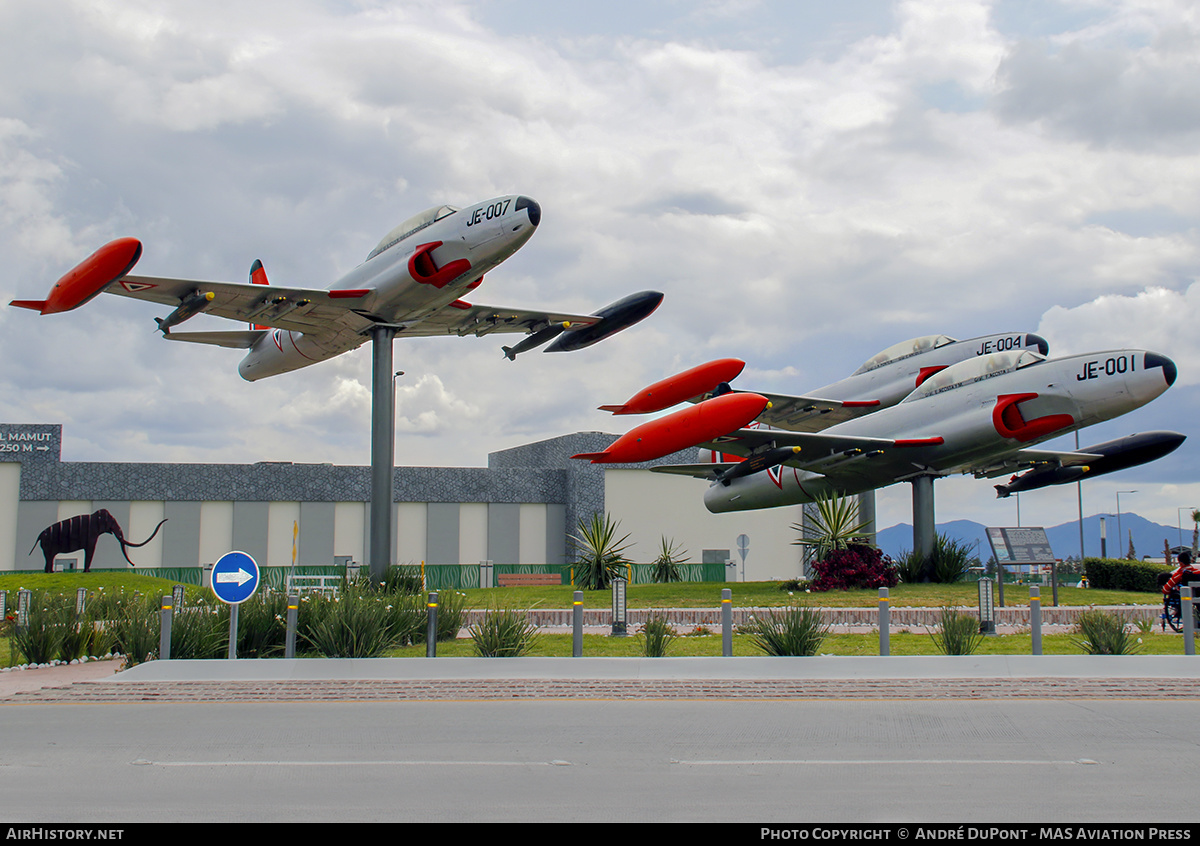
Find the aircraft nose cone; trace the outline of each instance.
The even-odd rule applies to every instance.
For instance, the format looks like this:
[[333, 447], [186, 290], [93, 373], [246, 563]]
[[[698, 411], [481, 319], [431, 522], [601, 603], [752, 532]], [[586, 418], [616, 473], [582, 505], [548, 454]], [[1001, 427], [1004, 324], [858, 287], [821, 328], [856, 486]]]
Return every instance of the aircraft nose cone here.
[[1049, 348], [1048, 342], [1044, 338], [1039, 335], [1033, 334], [1027, 334], [1025, 338], [1025, 343], [1026, 347], [1035, 347], [1042, 356], [1047, 355]]
[[1170, 359], [1163, 355], [1151, 352], [1146, 352], [1144, 360], [1144, 369], [1148, 370], [1160, 366], [1163, 370], [1163, 374], [1168, 387], [1172, 386], [1177, 377], [1177, 368], [1174, 362]]
[[516, 210], [527, 209], [530, 222], [534, 227], [538, 226], [540, 222], [541, 210], [540, 206], [534, 199], [524, 196], [519, 196], [516, 205]]

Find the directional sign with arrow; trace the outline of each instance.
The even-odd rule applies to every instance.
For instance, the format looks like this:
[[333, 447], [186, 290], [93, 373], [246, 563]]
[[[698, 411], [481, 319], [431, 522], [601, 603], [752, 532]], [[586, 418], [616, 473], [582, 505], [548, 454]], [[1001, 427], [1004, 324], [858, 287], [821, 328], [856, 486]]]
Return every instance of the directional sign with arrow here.
[[213, 567], [212, 576], [212, 590], [219, 600], [232, 605], [240, 604], [251, 597], [258, 587], [260, 575], [258, 566], [252, 557], [241, 551], [232, 551], [222, 556]]

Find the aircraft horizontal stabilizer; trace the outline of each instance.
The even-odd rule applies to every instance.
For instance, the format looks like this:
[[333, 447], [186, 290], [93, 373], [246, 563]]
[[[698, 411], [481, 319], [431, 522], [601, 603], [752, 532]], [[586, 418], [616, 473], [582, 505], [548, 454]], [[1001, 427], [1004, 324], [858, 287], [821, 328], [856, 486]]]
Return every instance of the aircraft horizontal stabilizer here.
[[691, 464], [679, 464], [661, 465], [650, 468], [652, 472], [671, 475], [678, 475], [707, 480], [713, 480], [722, 473], [734, 468], [738, 463], [725, 462], [723, 463]]
[[216, 331], [173, 333], [165, 333], [164, 337], [169, 340], [205, 344], [229, 348], [244, 349], [249, 349], [265, 334], [267, 330], [247, 330], [235, 331]]

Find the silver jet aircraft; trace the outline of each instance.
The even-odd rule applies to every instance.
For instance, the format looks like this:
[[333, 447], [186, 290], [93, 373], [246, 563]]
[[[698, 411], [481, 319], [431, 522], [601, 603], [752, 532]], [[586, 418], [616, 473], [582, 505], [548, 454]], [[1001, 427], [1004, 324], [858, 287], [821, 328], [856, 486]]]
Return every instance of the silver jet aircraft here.
[[[1139, 350], [1118, 350], [1049, 360], [1032, 350], [1013, 350], [972, 357], [933, 374], [896, 405], [816, 431], [806, 432], [743, 428], [700, 444], [703, 464], [655, 466], [657, 472], [689, 475], [713, 480], [705, 496], [706, 508], [716, 513], [804, 503], [831, 493], [844, 495], [876, 489], [920, 476], [971, 472], [978, 478], [992, 477], [1031, 467], [1043, 472], [1048, 468], [1081, 466], [1113, 456], [1083, 451], [1053, 451], [1033, 448], [1039, 442], [1123, 415], [1155, 399], [1176, 380], [1175, 363], [1160, 354]], [[1184, 436], [1162, 432], [1176, 439], [1176, 447]]]
[[[802, 397], [753, 391], [771, 401], [771, 407], [756, 419], [759, 424], [798, 432], [814, 432], [897, 404], [933, 375], [963, 360], [997, 352], [1030, 349], [1045, 355], [1048, 351], [1048, 342], [1040, 336], [1030, 333], [1011, 332], [994, 334], [960, 341], [945, 335], [928, 335], [897, 343], [871, 357], [849, 377], [809, 392]], [[694, 400], [706, 399], [711, 393]]]
[[[473, 304], [464, 299], [481, 284], [485, 275], [527, 243], [541, 221], [541, 207], [530, 197], [510, 194], [460, 209], [447, 205], [431, 208], [401, 223], [385, 236], [363, 262], [325, 290], [269, 285], [261, 262], [253, 262], [248, 283], [198, 281], [129, 275], [143, 248], [135, 237], [112, 240], [61, 278], [44, 300], [13, 300], [12, 305], [49, 314], [71, 310], [106, 292], [162, 304], [174, 308], [165, 318], [155, 318], [165, 339], [247, 349], [238, 373], [250, 381], [295, 370], [358, 348], [368, 340], [372, 328], [381, 324], [396, 328], [399, 338], [525, 333], [530, 336], [503, 352], [510, 357], [554, 340], [546, 351], [569, 351], [589, 346], [648, 316], [662, 300], [662, 293], [650, 291], [633, 294], [590, 315], [573, 314]], [[173, 327], [202, 312], [249, 323], [249, 329], [230, 331], [172, 332]]]

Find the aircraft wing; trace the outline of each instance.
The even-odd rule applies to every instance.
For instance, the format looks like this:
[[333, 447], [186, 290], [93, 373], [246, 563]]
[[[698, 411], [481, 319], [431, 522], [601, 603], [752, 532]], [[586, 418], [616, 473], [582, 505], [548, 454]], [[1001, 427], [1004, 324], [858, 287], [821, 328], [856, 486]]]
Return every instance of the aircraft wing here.
[[1040, 449], [1024, 449], [1015, 451], [1002, 459], [984, 465], [968, 468], [966, 472], [972, 472], [976, 478], [991, 478], [1034, 466], [1065, 466], [1082, 465], [1105, 458], [1102, 454], [1073, 451], [1060, 451]]
[[143, 276], [125, 276], [105, 287], [106, 292], [175, 307], [197, 292], [214, 294], [211, 304], [204, 308], [204, 313], [239, 321], [299, 332], [335, 332], [340, 330], [363, 331], [373, 322], [355, 311], [365, 306], [373, 291], [369, 289], [339, 290], [313, 289], [243, 283], [199, 281]]
[[[834, 425], [869, 414], [879, 409], [880, 400], [846, 401], [815, 397], [782, 395], [758, 391], [753, 393], [766, 397], [772, 406], [759, 415], [757, 422], [778, 429], [794, 432], [819, 432]], [[692, 398], [690, 402], [700, 402], [712, 394], [706, 394]]]
[[460, 301], [456, 301], [443, 309], [399, 331], [397, 337], [428, 337], [448, 335], [466, 336], [471, 335], [482, 336], [493, 333], [526, 333], [536, 331], [551, 325], [569, 323], [572, 328], [581, 328], [595, 324], [601, 320], [601, 316], [573, 314], [483, 305], [473, 305]]

